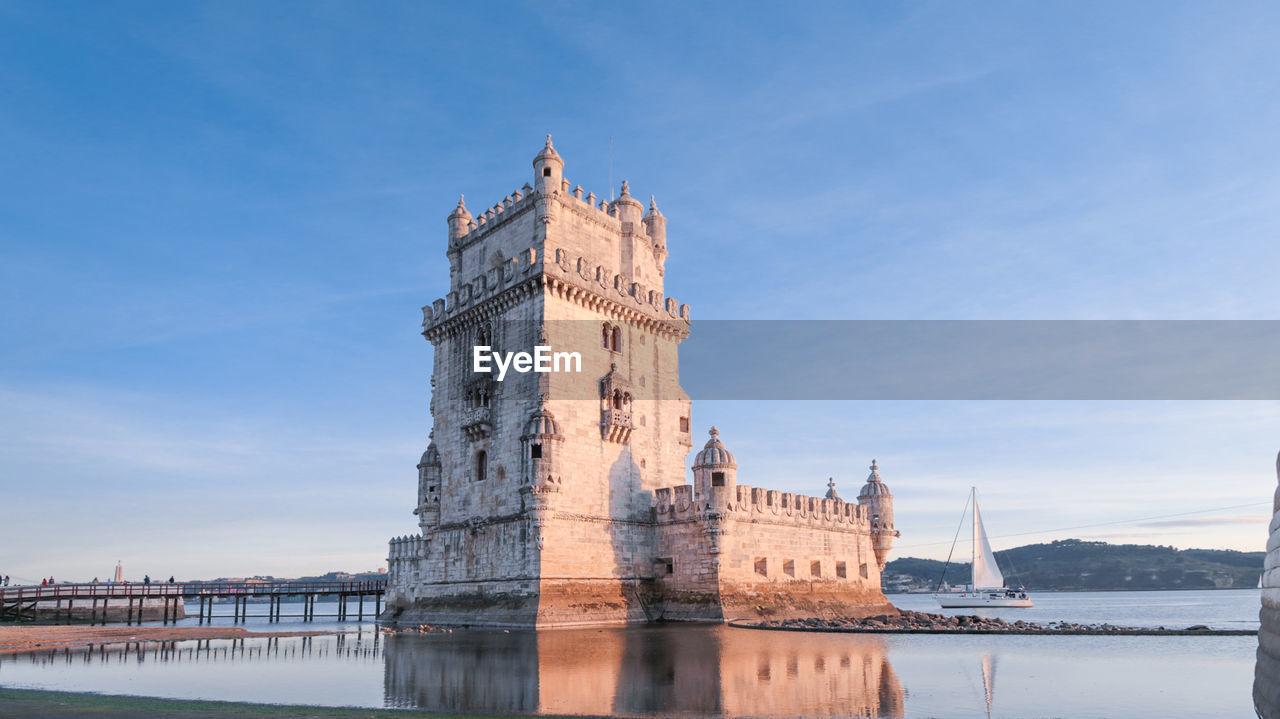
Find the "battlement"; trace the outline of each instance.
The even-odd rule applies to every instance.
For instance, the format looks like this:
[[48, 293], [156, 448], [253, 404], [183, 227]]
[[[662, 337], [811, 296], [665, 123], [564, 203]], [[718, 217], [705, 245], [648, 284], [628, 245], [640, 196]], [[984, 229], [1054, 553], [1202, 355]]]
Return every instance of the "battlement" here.
[[426, 541], [422, 535], [411, 535], [393, 538], [389, 542], [389, 560], [408, 559], [422, 556]]
[[612, 268], [597, 263], [589, 257], [575, 255], [565, 249], [548, 247], [546, 256], [553, 260], [545, 268], [548, 274], [564, 279], [607, 298], [623, 304], [651, 311], [656, 314], [688, 323], [690, 319], [690, 307], [664, 295], [661, 291], [654, 290], [626, 275], [614, 273]]
[[[480, 241], [508, 219], [533, 206], [544, 194], [526, 183], [519, 189], [515, 190], [498, 202], [475, 215], [473, 219], [463, 227], [455, 241], [456, 246], [461, 247]], [[561, 181], [560, 190], [547, 197], [566, 207], [579, 211], [619, 232], [627, 231], [645, 234], [642, 227], [624, 227], [618, 216], [618, 200], [598, 199], [594, 192], [585, 193], [580, 185], [574, 185], [566, 178]]]
[[459, 283], [457, 289], [423, 307], [423, 325], [424, 333], [449, 318], [538, 274], [539, 257], [536, 249], [528, 248], [515, 256], [509, 257], [468, 281]]
[[423, 307], [423, 329], [426, 333], [453, 316], [533, 277], [543, 274], [591, 292], [656, 320], [674, 320], [686, 326], [690, 321], [690, 307], [664, 295], [661, 291], [654, 290], [586, 257], [574, 255], [561, 248], [548, 249], [547, 255], [541, 258], [536, 248], [528, 248], [475, 276], [470, 281], [459, 283], [457, 289]]
[[[876, 528], [870, 518], [866, 507], [841, 500], [821, 498], [741, 485], [737, 485], [735, 495], [726, 505], [715, 509], [740, 519], [764, 518], [809, 526], [824, 526], [869, 531]], [[692, 484], [657, 489], [654, 494], [654, 511], [658, 523], [699, 518], [708, 508], [706, 500], [694, 500]]]

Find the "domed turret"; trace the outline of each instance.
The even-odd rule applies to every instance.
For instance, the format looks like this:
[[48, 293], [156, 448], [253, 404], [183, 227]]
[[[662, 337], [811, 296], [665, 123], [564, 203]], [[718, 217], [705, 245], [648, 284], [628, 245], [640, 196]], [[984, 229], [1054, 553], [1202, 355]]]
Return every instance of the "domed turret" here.
[[658, 266], [662, 268], [668, 253], [666, 247], [666, 218], [658, 208], [652, 194], [651, 201], [648, 209], [643, 218], [646, 233], [650, 239]]
[[459, 202], [447, 219], [449, 230], [449, 242], [450, 246], [456, 245], [460, 239], [468, 234], [475, 225], [473, 218], [465, 206], [464, 197], [460, 195]]
[[863, 500], [873, 497], [882, 496], [892, 496], [889, 489], [880, 476], [878, 472], [878, 466], [874, 458], [870, 468], [871, 472], [866, 483], [859, 492], [858, 498], [860, 503], [864, 503]]
[[883, 570], [894, 541], [899, 534], [894, 528], [893, 499], [889, 489], [879, 476], [877, 462], [873, 460], [867, 481], [858, 494], [858, 504], [866, 507], [871, 525], [873, 546], [879, 567]]
[[523, 447], [524, 484], [532, 486], [558, 486], [561, 482], [559, 449], [564, 440], [558, 422], [541, 400], [526, 422], [524, 434], [520, 437]]
[[[643, 205], [631, 195], [628, 182], [623, 179], [621, 187], [621, 196], [610, 205], [613, 214], [623, 223], [632, 223], [639, 226], [642, 220], [644, 209]], [[636, 227], [637, 232], [640, 227]]]
[[538, 408], [532, 413], [525, 426], [525, 436], [531, 438], [560, 438], [560, 428], [554, 416], [544, 405], [540, 404]]
[[693, 467], [695, 479], [695, 493], [697, 497], [715, 506], [725, 506], [736, 491], [736, 462], [732, 453], [728, 451], [720, 440], [718, 428], [714, 426], [709, 430], [710, 438], [702, 450], [696, 455]]
[[441, 458], [433, 440], [422, 455], [417, 467], [419, 476], [418, 495], [418, 505], [414, 512], [419, 518], [419, 525], [424, 530], [437, 524], [439, 520], [442, 467]]
[[564, 162], [552, 144], [551, 135], [547, 134], [544, 148], [535, 156], [533, 163], [535, 174], [534, 187], [541, 193], [550, 194], [561, 189]]

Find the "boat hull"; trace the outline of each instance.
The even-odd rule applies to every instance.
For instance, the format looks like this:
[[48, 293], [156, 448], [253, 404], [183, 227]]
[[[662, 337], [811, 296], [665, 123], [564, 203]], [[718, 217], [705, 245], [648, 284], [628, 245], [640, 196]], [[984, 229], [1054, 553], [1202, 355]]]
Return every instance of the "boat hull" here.
[[1032, 599], [1023, 597], [1013, 597], [976, 593], [959, 593], [953, 595], [937, 594], [933, 595], [942, 608], [1028, 608], [1033, 606]]

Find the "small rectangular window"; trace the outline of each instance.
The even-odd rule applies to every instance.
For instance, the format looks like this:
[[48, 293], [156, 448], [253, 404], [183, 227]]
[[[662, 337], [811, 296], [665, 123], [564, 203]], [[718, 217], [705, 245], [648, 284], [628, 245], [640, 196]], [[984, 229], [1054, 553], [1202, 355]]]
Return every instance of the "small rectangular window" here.
[[767, 576], [767, 559], [763, 558], [756, 558], [754, 564], [755, 571], [758, 575]]
[[861, 563], [859, 571], [861, 579], [868, 579], [868, 565], [865, 563]]
[[821, 577], [821, 562], [816, 560], [811, 562], [811, 568], [810, 566], [811, 575], [815, 577]]
[[532, 444], [530, 448], [531, 455], [530, 455], [532, 459], [538, 459], [542, 458], [542, 448], [540, 444]]
[[788, 576], [793, 577], [795, 576], [794, 560], [784, 560], [783, 565], [783, 573]]
[[717, 487], [721, 487], [725, 486], [725, 473], [718, 471], [712, 473], [712, 478], [711, 485]]
[[685, 433], [689, 432], [689, 417], [681, 417], [679, 421], [679, 427], [681, 432]]
[[674, 574], [674, 563], [673, 558], [669, 557], [655, 559], [655, 564], [659, 574], [662, 575], [670, 575]]
[[844, 562], [836, 562], [836, 576], [839, 578], [846, 578], [847, 574], [846, 563]]

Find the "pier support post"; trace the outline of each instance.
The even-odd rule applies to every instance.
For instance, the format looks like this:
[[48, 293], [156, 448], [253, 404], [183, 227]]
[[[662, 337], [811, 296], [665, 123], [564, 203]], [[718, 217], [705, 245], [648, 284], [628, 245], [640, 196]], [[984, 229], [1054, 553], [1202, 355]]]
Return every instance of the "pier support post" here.
[[363, 614], [364, 594], [360, 593], [358, 601], [358, 621], [363, 621]]

